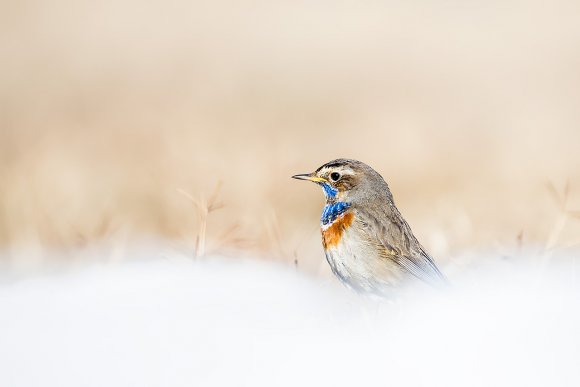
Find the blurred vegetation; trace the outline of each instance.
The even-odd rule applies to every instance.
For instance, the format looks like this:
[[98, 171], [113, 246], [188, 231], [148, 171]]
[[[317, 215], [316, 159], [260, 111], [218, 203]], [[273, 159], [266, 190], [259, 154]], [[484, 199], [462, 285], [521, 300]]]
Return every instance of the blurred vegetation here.
[[[195, 251], [203, 237], [204, 253], [248, 252], [291, 262], [315, 271], [323, 260], [318, 233], [318, 220], [323, 198], [316, 187], [288, 179], [293, 174], [311, 171], [332, 158], [349, 157], [363, 160], [382, 173], [391, 186], [397, 204], [423, 243], [440, 260], [469, 249], [503, 250], [519, 245], [575, 248], [579, 242], [580, 222], [573, 217], [554, 235], [562, 212], [552, 193], [567, 191], [567, 209], [580, 210], [580, 3], [561, 0], [549, 3], [537, 1], [366, 2], [214, 1], [54, 1], [30, 0], [0, 4], [0, 229], [0, 245], [11, 251], [33, 244], [67, 249], [103, 240], [125, 240], [153, 237], [181, 241]], [[200, 210], [219, 184], [218, 200], [224, 207], [200, 216]]]

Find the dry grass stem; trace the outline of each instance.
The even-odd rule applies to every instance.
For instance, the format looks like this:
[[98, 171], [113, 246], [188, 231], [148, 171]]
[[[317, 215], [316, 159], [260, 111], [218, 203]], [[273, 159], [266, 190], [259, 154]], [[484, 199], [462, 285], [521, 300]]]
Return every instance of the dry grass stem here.
[[569, 209], [570, 193], [571, 191], [569, 181], [566, 181], [561, 194], [558, 191], [552, 182], [548, 182], [546, 186], [554, 202], [557, 206], [559, 210], [559, 213], [555, 223], [548, 237], [544, 250], [548, 256], [553, 249], [555, 249], [559, 244], [560, 238], [570, 219], [574, 218], [576, 219], [580, 219], [579, 215], [580, 211], [573, 210]]
[[221, 187], [221, 182], [218, 182], [214, 190], [207, 200], [202, 196], [196, 198], [185, 190], [181, 189], [177, 189], [177, 192], [185, 197], [194, 205], [198, 220], [198, 230], [195, 239], [195, 258], [204, 257], [206, 249], [207, 225], [209, 214], [225, 206], [217, 201]]

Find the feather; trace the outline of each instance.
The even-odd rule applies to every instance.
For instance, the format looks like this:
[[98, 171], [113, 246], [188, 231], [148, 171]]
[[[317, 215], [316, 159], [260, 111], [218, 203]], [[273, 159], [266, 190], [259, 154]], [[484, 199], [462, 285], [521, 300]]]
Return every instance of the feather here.
[[[376, 244], [382, 258], [387, 259], [396, 263], [404, 270], [415, 277], [432, 285], [440, 285], [446, 283], [446, 279], [436, 266], [432, 258], [428, 255], [412, 233], [410, 227], [393, 206], [391, 216], [387, 216], [389, 221], [385, 223], [379, 222], [375, 216], [365, 210], [357, 209], [357, 217], [360, 217], [367, 238], [370, 243]], [[387, 214], [382, 213], [383, 217]]]

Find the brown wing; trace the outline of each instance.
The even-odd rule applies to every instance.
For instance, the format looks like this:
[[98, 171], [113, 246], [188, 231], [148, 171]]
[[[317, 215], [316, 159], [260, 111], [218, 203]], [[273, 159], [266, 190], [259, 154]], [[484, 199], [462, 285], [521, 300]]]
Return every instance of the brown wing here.
[[425, 251], [414, 236], [409, 226], [397, 211], [387, 216], [387, 221], [379, 222], [376, 217], [369, 213], [360, 211], [357, 215], [363, 225], [363, 229], [371, 243], [376, 243], [378, 249], [382, 252], [382, 256], [386, 259], [396, 262], [400, 267], [414, 276], [424, 281], [433, 285], [440, 285], [446, 282], [445, 278], [439, 270], [432, 259]]

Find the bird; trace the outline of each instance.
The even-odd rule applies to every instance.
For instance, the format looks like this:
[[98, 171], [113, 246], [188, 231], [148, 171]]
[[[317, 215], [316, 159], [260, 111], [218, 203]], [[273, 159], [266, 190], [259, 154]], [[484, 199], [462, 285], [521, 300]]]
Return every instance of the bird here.
[[379, 173], [363, 162], [351, 159], [339, 158], [326, 163], [311, 173], [293, 175], [291, 178], [313, 182], [322, 187], [326, 201], [321, 218], [322, 243], [327, 261], [333, 273], [346, 286], [358, 292], [380, 295], [387, 295], [411, 280], [439, 287], [447, 284], [446, 278], [438, 268], [434, 260], [419, 242], [395, 205], [392, 194], [387, 183]]

